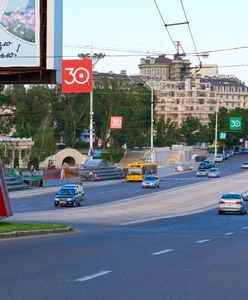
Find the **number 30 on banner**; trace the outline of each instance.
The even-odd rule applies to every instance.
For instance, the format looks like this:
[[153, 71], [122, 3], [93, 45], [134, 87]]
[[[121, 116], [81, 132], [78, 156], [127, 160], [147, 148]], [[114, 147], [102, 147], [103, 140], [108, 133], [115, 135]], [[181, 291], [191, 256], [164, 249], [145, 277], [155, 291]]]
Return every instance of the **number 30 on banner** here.
[[65, 93], [92, 92], [92, 60], [88, 59], [89, 60], [63, 60], [62, 63], [62, 92]]
[[122, 116], [111, 116], [110, 128], [113, 129], [121, 129], [122, 127]]

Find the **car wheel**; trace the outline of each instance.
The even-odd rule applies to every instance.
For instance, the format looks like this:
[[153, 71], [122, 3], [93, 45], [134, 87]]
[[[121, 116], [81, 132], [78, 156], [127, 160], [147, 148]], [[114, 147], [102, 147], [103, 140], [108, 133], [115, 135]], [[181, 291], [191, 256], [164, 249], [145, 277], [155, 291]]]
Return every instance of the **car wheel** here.
[[59, 207], [57, 206], [60, 204], [56, 203], [54, 205], [55, 207]]
[[219, 216], [220, 215], [224, 214], [224, 212], [222, 211], [218, 211]]

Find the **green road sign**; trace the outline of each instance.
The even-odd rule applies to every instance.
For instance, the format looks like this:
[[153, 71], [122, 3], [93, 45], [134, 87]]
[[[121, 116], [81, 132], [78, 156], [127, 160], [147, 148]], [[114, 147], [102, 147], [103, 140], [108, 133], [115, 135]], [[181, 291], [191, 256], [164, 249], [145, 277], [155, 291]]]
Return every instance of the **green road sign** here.
[[241, 130], [242, 126], [242, 121], [241, 117], [230, 117], [229, 122], [230, 130]]
[[226, 138], [226, 132], [220, 132], [219, 137], [220, 139], [225, 140]]

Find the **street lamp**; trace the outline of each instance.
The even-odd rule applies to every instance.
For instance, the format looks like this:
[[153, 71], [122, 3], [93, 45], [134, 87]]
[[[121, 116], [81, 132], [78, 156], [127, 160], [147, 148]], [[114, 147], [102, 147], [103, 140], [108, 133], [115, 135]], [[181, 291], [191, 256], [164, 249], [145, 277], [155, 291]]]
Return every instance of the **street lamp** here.
[[[84, 60], [87, 59], [91, 59], [92, 61], [92, 71], [93, 72], [94, 68], [98, 61], [106, 56], [102, 53], [89, 53], [83, 54], [85, 53], [81, 53], [77, 55], [79, 58]], [[92, 157], [91, 152], [93, 149], [93, 114], [94, 116], [93, 107], [93, 87], [92, 90], [90, 93], [90, 122], [89, 126], [90, 138], [90, 157], [91, 155]], [[93, 77], [93, 73], [92, 72], [92, 78]]]
[[218, 138], [218, 114], [219, 108], [217, 104], [215, 114], [215, 139], [214, 143], [215, 147], [215, 157], [217, 154]]

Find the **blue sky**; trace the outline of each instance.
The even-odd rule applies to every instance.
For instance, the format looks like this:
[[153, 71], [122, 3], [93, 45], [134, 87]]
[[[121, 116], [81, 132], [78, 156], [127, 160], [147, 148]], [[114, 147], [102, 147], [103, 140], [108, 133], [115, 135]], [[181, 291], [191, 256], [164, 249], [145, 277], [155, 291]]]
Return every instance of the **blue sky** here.
[[[95, 71], [104, 72], [112, 71], [118, 73], [122, 70], [126, 70], [129, 75], [139, 73], [138, 66], [140, 58], [155, 52], [159, 53], [174, 54], [175, 50], [156, 8], [154, 0], [92, 0], [88, 1], [82, 0], [63, 0], [64, 4], [63, 21], [63, 57], [77, 58], [77, 54], [89, 52], [92, 44], [93, 52], [102, 52], [106, 54], [105, 58], [97, 63]], [[248, 26], [248, 0], [183, 0], [183, 3], [198, 52], [248, 46], [248, 36], [247, 32]], [[201, 58], [202, 63], [220, 65], [219, 74], [226, 74], [235, 75], [248, 85], [248, 47], [240, 50], [223, 51], [210, 54], [208, 59]], [[186, 21], [183, 12], [180, 0], [156, 0], [166, 24]], [[184, 26], [167, 27], [174, 41], [179, 41], [186, 53], [195, 52], [188, 28], [185, 24]], [[194, 66], [199, 62], [196, 56], [187, 56]], [[128, 52], [135, 49], [136, 53]], [[130, 55], [125, 57], [117, 55]], [[167, 58], [173, 58], [169, 54]], [[236, 66], [246, 64], [247, 66]], [[226, 67], [231, 65], [236, 67]]]

